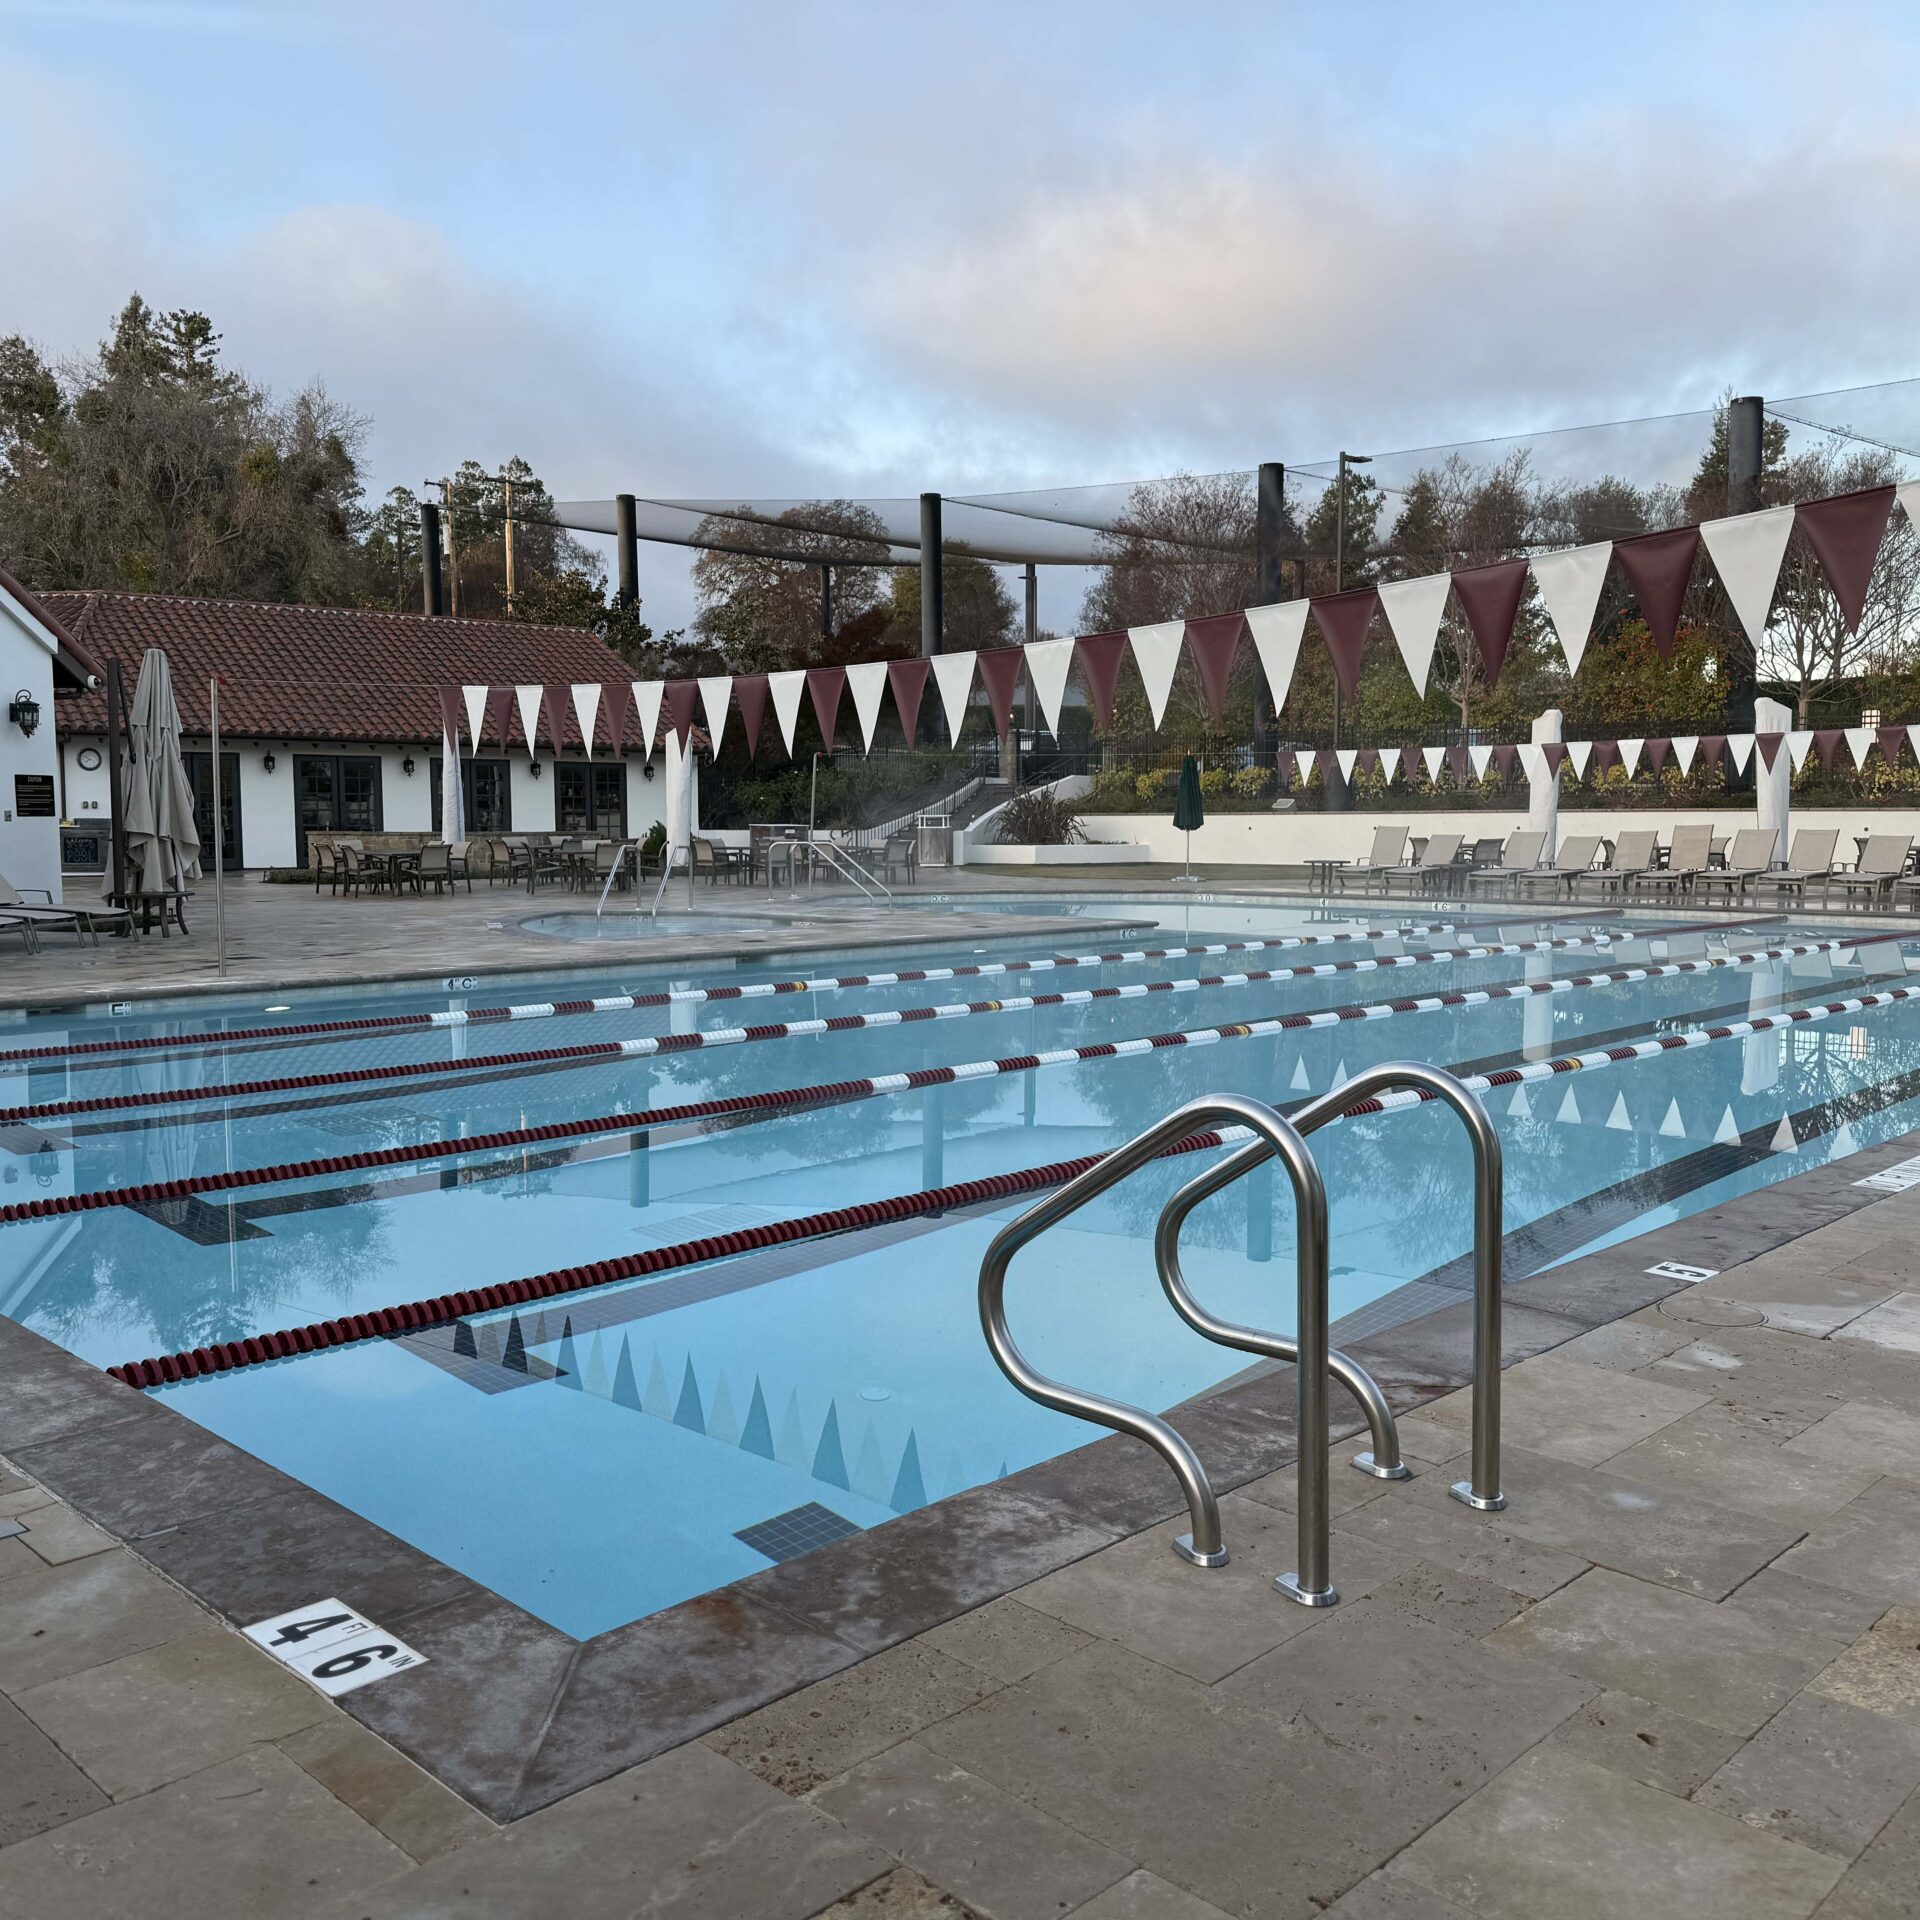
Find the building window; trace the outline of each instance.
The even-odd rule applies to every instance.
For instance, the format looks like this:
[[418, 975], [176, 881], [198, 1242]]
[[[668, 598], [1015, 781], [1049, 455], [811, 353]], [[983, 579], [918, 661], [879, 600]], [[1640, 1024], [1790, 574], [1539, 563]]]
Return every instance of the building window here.
[[[511, 832], [510, 764], [505, 758], [462, 761], [464, 828], [469, 838]], [[436, 756], [431, 760], [432, 822], [434, 834], [443, 832], [443, 760]]]
[[312, 833], [359, 834], [381, 832], [383, 822], [381, 764], [377, 757], [295, 755], [294, 778], [298, 810], [299, 858], [303, 865], [307, 858], [307, 836]]
[[554, 768], [557, 830], [569, 834], [593, 834], [608, 838], [626, 837], [625, 762], [606, 763], [557, 763]]

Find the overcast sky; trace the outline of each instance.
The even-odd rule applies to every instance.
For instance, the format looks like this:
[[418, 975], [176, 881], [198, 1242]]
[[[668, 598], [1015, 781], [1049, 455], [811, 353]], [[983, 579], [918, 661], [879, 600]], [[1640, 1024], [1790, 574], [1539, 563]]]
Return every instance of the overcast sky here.
[[[1920, 15], [1909, 5], [1363, 4], [921, 4], [409, 4], [0, 0], [0, 323], [60, 354], [92, 345], [128, 292], [211, 313], [236, 364], [283, 388], [317, 377], [368, 418], [371, 490], [521, 453], [559, 496], [963, 493], [1292, 461], [1706, 406], [1723, 390], [1799, 394], [1918, 373]], [[690, 612], [681, 557], [647, 549], [642, 570], [650, 617], [675, 625]]]

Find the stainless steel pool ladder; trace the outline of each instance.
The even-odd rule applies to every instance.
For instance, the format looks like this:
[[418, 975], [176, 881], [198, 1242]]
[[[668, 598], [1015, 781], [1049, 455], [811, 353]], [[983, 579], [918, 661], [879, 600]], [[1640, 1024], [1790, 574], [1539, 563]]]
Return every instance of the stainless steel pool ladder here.
[[[1484, 1112], [1454, 1077], [1420, 1063], [1398, 1063], [1361, 1074], [1287, 1120], [1263, 1103], [1236, 1094], [1205, 1098], [1183, 1106], [1020, 1215], [995, 1237], [982, 1264], [978, 1295], [983, 1328], [993, 1357], [1017, 1388], [1041, 1404], [1136, 1436], [1154, 1448], [1173, 1470], [1187, 1500], [1192, 1530], [1172, 1543], [1180, 1556], [1205, 1568], [1227, 1564], [1217, 1500], [1196, 1451], [1167, 1421], [1145, 1410], [1081, 1391], [1037, 1372], [1020, 1352], [1007, 1327], [1003, 1292], [1012, 1258], [1034, 1239], [1199, 1129], [1222, 1122], [1247, 1128], [1255, 1139], [1176, 1192], [1163, 1210], [1155, 1235], [1156, 1269], [1166, 1296], [1188, 1326], [1217, 1343], [1297, 1364], [1299, 1568], [1275, 1579], [1280, 1591], [1308, 1606], [1329, 1607], [1339, 1600], [1330, 1576], [1326, 1383], [1331, 1374], [1353, 1391], [1367, 1418], [1374, 1445], [1352, 1464], [1379, 1478], [1406, 1478], [1393, 1416], [1376, 1382], [1350, 1358], [1329, 1349], [1328, 1337], [1326, 1204], [1323, 1181], [1303, 1136], [1370, 1093], [1398, 1084], [1426, 1089], [1461, 1112], [1474, 1143], [1476, 1171], [1476, 1292], [1473, 1480], [1453, 1489], [1467, 1503], [1486, 1510], [1506, 1504], [1498, 1491], [1498, 1399], [1501, 1170], [1498, 1138]], [[1296, 1338], [1267, 1333], [1216, 1319], [1193, 1297], [1177, 1260], [1179, 1229], [1195, 1206], [1272, 1157], [1287, 1169], [1296, 1200]]]

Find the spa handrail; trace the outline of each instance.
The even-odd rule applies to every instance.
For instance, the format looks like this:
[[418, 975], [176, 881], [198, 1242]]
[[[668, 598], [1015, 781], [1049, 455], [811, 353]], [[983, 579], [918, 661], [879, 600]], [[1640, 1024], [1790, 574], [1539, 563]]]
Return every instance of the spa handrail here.
[[1297, 1129], [1264, 1103], [1237, 1094], [1205, 1097], [1179, 1108], [1019, 1215], [996, 1234], [982, 1262], [978, 1297], [983, 1330], [995, 1361], [1019, 1390], [1042, 1405], [1133, 1435], [1153, 1447], [1174, 1471], [1188, 1505], [1192, 1531], [1173, 1542], [1176, 1553], [1200, 1566], [1222, 1566], [1227, 1560], [1216, 1496], [1195, 1450], [1168, 1421], [1144, 1409], [1076, 1389], [1039, 1373], [1020, 1351], [1007, 1326], [1004, 1294], [1010, 1263], [1023, 1247], [1196, 1131], [1221, 1123], [1248, 1128], [1257, 1136], [1260, 1160], [1277, 1156], [1287, 1169], [1295, 1193], [1299, 1447], [1299, 1567], [1278, 1582], [1284, 1591], [1309, 1606], [1330, 1606], [1338, 1599], [1329, 1574], [1328, 1513], [1326, 1200], [1319, 1170]]

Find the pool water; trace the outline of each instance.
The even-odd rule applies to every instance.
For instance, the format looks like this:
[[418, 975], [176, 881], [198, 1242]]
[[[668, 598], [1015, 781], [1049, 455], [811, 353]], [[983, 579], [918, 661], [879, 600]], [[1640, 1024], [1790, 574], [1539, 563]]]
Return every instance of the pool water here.
[[[1164, 922], [1163, 935], [1028, 936], [781, 962], [579, 974], [456, 995], [392, 989], [205, 1004], [162, 1015], [25, 1019], [0, 1030], [0, 1065], [0, 1105], [85, 1109], [0, 1123], [0, 1203], [114, 1191], [118, 1204], [0, 1224], [0, 1309], [102, 1367], [1100, 1153], [1190, 1097], [1230, 1090], [1288, 1106], [1379, 1060], [1414, 1057], [1475, 1073], [1905, 984], [1915, 943], [1847, 928], [1457, 909], [1452, 931], [1395, 933], [1406, 904], [1328, 909], [1228, 898], [1143, 904], [1111, 896], [1092, 911]], [[1079, 1446], [1100, 1431], [1033, 1405], [1003, 1380], [983, 1347], [974, 1297], [981, 1254], [1018, 1199], [693, 1264], [450, 1326], [165, 1387], [168, 1404], [575, 1635], [602, 1631], [766, 1566], [778, 1556]], [[1523, 1274], [1920, 1125], [1920, 1008], [1898, 1004], [1591, 1069], [1488, 1095], [1507, 1152], [1508, 1273]], [[1159, 1161], [1021, 1255], [1008, 1294], [1015, 1335], [1043, 1371], [1161, 1408], [1237, 1373], [1242, 1361], [1173, 1322], [1153, 1276], [1149, 1240], [1158, 1205], [1204, 1158]], [[1419, 1108], [1336, 1122], [1314, 1139], [1332, 1206], [1332, 1310], [1347, 1339], [1458, 1293], [1471, 1237], [1467, 1150], [1455, 1118]], [[1188, 1225], [1189, 1278], [1218, 1313], [1285, 1331], [1293, 1324], [1290, 1204], [1264, 1174], [1210, 1201]], [[482, 1008], [800, 981], [812, 989], [490, 1020]], [[1502, 989], [1711, 955], [1734, 960], [1709, 970], [1507, 998]], [[1102, 964], [894, 982], [879, 974], [1127, 950]], [[1255, 952], [1144, 958], [1144, 946], [1369, 935]], [[1249, 1023], [1357, 1007], [1369, 1014], [1248, 1034]], [[371, 1151], [376, 1165], [299, 1174], [296, 1164]], [[458, 1025], [325, 1028], [423, 1012]], [[1449, 949], [1528, 945], [1546, 937], [1584, 944], [1452, 958]], [[527, 1135], [590, 1117], [605, 1125], [560, 1140]], [[166, 1180], [194, 1190], [147, 1201], [127, 1190]], [[968, 1067], [946, 1084], [901, 1084], [911, 1072]], [[1128, 1043], [1179, 1032], [1192, 1043], [1129, 1051]], [[1750, 958], [1811, 941], [1826, 951]]]

